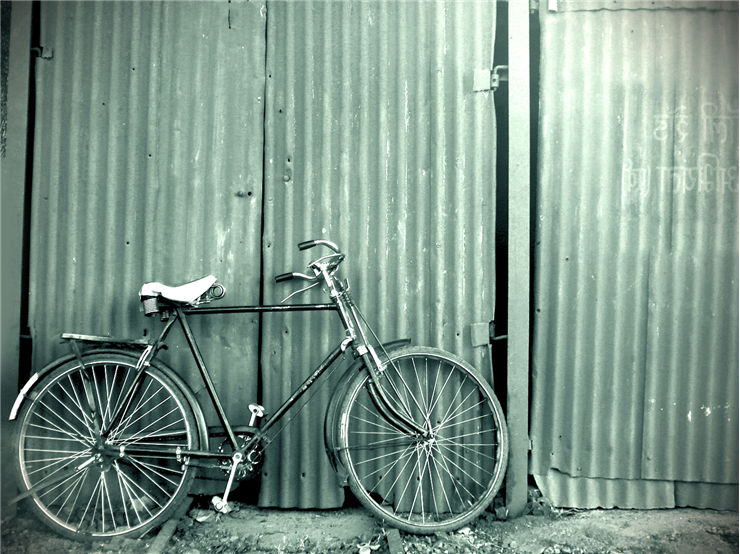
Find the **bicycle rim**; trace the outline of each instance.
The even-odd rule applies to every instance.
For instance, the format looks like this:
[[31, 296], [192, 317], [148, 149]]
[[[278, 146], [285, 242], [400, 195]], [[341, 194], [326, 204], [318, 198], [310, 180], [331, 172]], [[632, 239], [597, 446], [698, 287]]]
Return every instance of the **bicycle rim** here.
[[[175, 456], [175, 448], [194, 448], [195, 444], [195, 423], [189, 405], [175, 385], [164, 376], [150, 369], [135, 383], [135, 359], [112, 356], [66, 368], [52, 374], [41, 386], [21, 417], [18, 439], [19, 467], [23, 486], [32, 492], [31, 501], [42, 519], [54, 529], [76, 537], [108, 537], [127, 534], [142, 534], [165, 519], [179, 497], [186, 494], [194, 473]], [[120, 418], [111, 426], [111, 420], [119, 409], [124, 409]], [[89, 405], [94, 405], [100, 415], [98, 419], [91, 414]], [[100, 428], [108, 431], [101, 435]]]
[[426, 437], [413, 437], [398, 430], [381, 415], [368, 392], [370, 382], [366, 371], [357, 377], [345, 400], [340, 430], [340, 451], [350, 477], [350, 486], [361, 502], [379, 517], [404, 530], [417, 533], [430, 533], [456, 529], [477, 517], [490, 503], [503, 478], [508, 450], [505, 422], [499, 405], [488, 385], [457, 358], [433, 349], [417, 349], [393, 355], [383, 374], [382, 387], [396, 408], [427, 431]]

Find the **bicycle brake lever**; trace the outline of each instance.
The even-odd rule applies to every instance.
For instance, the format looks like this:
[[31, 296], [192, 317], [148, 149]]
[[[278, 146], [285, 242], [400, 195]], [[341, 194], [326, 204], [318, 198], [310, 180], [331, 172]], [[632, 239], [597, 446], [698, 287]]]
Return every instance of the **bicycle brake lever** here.
[[318, 285], [319, 285], [319, 281], [315, 281], [315, 282], [301, 289], [295, 291], [289, 295], [281, 301], [281, 304], [284, 303], [294, 296], [301, 293], [306, 291]]

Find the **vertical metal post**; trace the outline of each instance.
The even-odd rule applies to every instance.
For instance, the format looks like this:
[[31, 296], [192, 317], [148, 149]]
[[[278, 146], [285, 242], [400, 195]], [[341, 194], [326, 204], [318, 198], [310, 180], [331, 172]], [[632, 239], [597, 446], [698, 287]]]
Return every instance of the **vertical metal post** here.
[[510, 451], [506, 485], [506, 501], [510, 517], [520, 515], [524, 510], [527, 500], [528, 458], [529, 443], [528, 436], [528, 419], [529, 401], [528, 396], [530, 325], [530, 58], [529, 45], [529, 1], [515, 1], [508, 4], [509, 92], [509, 177], [508, 252], [508, 325], [507, 386], [508, 423], [510, 438]]
[[[32, 2], [11, 2], [11, 23], [8, 50], [8, 72], [7, 83], [2, 83], [3, 87], [7, 86], [7, 139], [5, 151], [2, 156], [2, 229], [0, 234], [2, 238], [2, 361], [0, 373], [2, 435], [7, 438], [10, 433], [8, 418], [14, 398], [18, 391], [21, 306], [23, 234], [24, 226], [23, 216], [25, 199], [29, 100], [29, 91], [32, 21]], [[2, 518], [6, 519], [14, 513], [15, 506], [7, 506], [8, 502], [16, 493], [16, 484], [7, 475], [2, 476]], [[8, 440], [3, 440], [1, 453], [3, 469], [11, 467], [13, 460], [13, 450]], [[8, 14], [4, 9], [3, 18]]]

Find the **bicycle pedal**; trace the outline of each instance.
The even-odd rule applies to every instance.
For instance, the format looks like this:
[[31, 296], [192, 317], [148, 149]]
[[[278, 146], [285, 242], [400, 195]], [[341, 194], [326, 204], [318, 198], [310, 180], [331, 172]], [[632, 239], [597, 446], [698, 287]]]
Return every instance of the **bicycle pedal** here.
[[248, 407], [251, 413], [251, 418], [249, 424], [250, 427], [254, 427], [255, 422], [257, 418], [261, 418], [265, 415], [265, 411], [264, 407], [258, 404], [250, 404]]
[[231, 506], [225, 501], [218, 496], [214, 496], [211, 501], [213, 506], [216, 511], [223, 514], [229, 514], [232, 510]]

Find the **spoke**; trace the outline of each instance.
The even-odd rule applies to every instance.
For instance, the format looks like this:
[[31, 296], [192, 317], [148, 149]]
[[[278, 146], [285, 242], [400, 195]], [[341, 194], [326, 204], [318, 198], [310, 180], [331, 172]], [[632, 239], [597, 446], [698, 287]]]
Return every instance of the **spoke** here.
[[[441, 455], [442, 468], [447, 474], [453, 486], [462, 506], [464, 506], [465, 502], [461, 496], [457, 480], [453, 474], [450, 470], [445, 456], [438, 450]], [[472, 497], [472, 494], [467, 489], [464, 485], [460, 484], [467, 494]]]
[[[66, 520], [67, 523], [70, 516], [82, 489], [82, 485], [87, 474], [87, 470], [84, 470], [79, 476], [66, 490], [70, 490], [66, 498], [55, 514], [57, 517], [61, 517], [61, 514], [73, 493], [76, 489], [75, 501], [72, 504]], [[50, 507], [56, 499], [50, 503], [47, 503]]]
[[[111, 381], [110, 385], [109, 392], [106, 399], [106, 415], [108, 420], [108, 424], [110, 424], [112, 415], [116, 412], [113, 411], [113, 404], [112, 400], [115, 389], [115, 384], [117, 380], [120, 367], [117, 363], [114, 370], [113, 374], [110, 380]], [[108, 388], [108, 373], [106, 370], [106, 384]]]
[[[118, 422], [117, 426], [109, 432], [109, 437], [115, 437], [119, 433], [129, 426], [129, 421], [136, 415], [137, 411], [149, 402], [156, 394], [148, 394], [149, 390], [153, 384], [153, 380], [149, 381], [146, 387], [143, 391], [138, 390], [134, 391], [134, 389], [137, 385], [136, 379], [131, 383], [131, 388], [124, 394], [121, 395], [124, 397], [128, 396], [133, 392], [139, 393], [139, 398], [135, 407], [126, 418]], [[134, 394], [128, 398], [126, 405], [123, 408], [123, 412], [127, 412], [134, 400]], [[141, 386], [138, 387], [140, 390]]]
[[404, 447], [409, 445], [409, 440], [396, 439], [395, 442], [382, 442], [382, 441], [374, 443], [372, 446], [365, 444], [360, 444], [353, 446], [347, 446], [344, 450], [353, 452], [357, 452], [365, 450], [375, 450], [381, 448], [387, 448], [391, 447], [396, 446]]
[[52, 437], [40, 435], [26, 435], [24, 439], [36, 439], [45, 441], [66, 442], [73, 442], [79, 444], [81, 441], [77, 438], [56, 437]]
[[[400, 457], [394, 457], [394, 459], [384, 465], [369, 473], [363, 476], [363, 480], [367, 480], [376, 474], [384, 471], [389, 468], [391, 469], [407, 454], [403, 453]], [[385, 477], [384, 475], [376, 485], [376, 488]], [[387, 476], [390, 471], [385, 475]], [[409, 450], [408, 448], [403, 450]], [[359, 463], [355, 465], [361, 465]]]
[[[441, 423], [447, 422], [450, 411], [455, 407], [455, 412], [461, 403], [457, 402], [451, 399], [450, 404], [445, 414], [441, 419]], [[457, 398], [461, 391], [463, 386], [468, 378], [464, 375], [462, 379], [458, 388], [452, 397], [452, 399]]]
[[[448, 383], [453, 374], [454, 366], [452, 366], [445, 380], [441, 389], [434, 402], [430, 408], [430, 413], [432, 413], [437, 404], [442, 397]], [[441, 369], [442, 362], [440, 359], [440, 365], [438, 371]]]
[[[437, 370], [435, 374], [435, 378], [433, 388], [430, 394], [429, 398], [430, 404], [435, 395], [439, 378], [439, 374], [441, 367], [442, 363], [440, 359], [438, 365]], [[430, 405], [429, 408], [429, 413], [431, 417], [433, 409], [433, 405]], [[438, 402], [435, 399], [434, 406]]]
[[[394, 364], [394, 369], [396, 369], [396, 373], [400, 379], [407, 392], [411, 394], [411, 399], [414, 403], [422, 416], [426, 418], [425, 413], [421, 406], [420, 406], [411, 389], [406, 382], [401, 371], [398, 370]], [[388, 382], [391, 383], [394, 389], [400, 400], [400, 393], [392, 379], [388, 376]], [[408, 406], [406, 409], [408, 415], [410, 419], [413, 419], [411, 411]], [[412, 360], [412, 366], [413, 364], [413, 358]], [[407, 396], [408, 399], [408, 393]]]
[[98, 489], [100, 485], [100, 479], [98, 479], [92, 492], [84, 511], [83, 512], [78, 525], [77, 526], [78, 531], [82, 526], [83, 522], [86, 516], [91, 504], [97, 493]]
[[[454, 441], [458, 439], [467, 437], [480, 434], [482, 431], [474, 431], [469, 433], [465, 433], [449, 437], [439, 436], [437, 437], [438, 441]], [[497, 446], [497, 443], [492, 443], [491, 446]], [[489, 432], [495, 432], [492, 428]], [[488, 444], [483, 444], [481, 445], [485, 446]], [[476, 444], [470, 444], [474, 446]]]
[[[79, 476], [76, 471], [73, 473], [64, 477], [58, 482], [50, 483], [49, 485], [53, 484], [52, 488], [48, 488], [43, 492], [39, 492], [38, 496], [40, 498], [48, 496], [51, 493], [55, 491], [60, 487]], [[85, 468], [85, 469], [82, 473], [83, 478], [87, 473], [89, 468]], [[47, 506], [53, 504], [53, 501], [47, 502]], [[62, 494], [66, 490], [68, 489], [63, 489]]]
[[[474, 466], [481, 471], [490, 475], [490, 471], [486, 468], [480, 465], [471, 459], [464, 458], [468, 463]], [[459, 458], [463, 458], [462, 454], [459, 454], [449, 447], [444, 444], [439, 445], [449, 451], [454, 453]], [[473, 477], [466, 473], [467, 476]], [[479, 482], [478, 484], [483, 487]]]
[[139, 512], [139, 506], [140, 506], [148, 511], [151, 517], [151, 512], [150, 512], [141, 498], [133, 489], [129, 483], [129, 479], [116, 462], [114, 465], [120, 482], [126, 492], [139, 524], [143, 522], [141, 515]]
[[[35, 473], [40, 471], [49, 470], [55, 466], [59, 466], [65, 462], [69, 462], [90, 456], [91, 450], [89, 449], [75, 454], [77, 455], [58, 458], [48, 458], [47, 460], [55, 462], [35, 469], [27, 471], [27, 475], [30, 477]], [[25, 460], [25, 467], [29, 470], [29, 465], [44, 462], [43, 458], [38, 460]], [[67, 463], [48, 475], [45, 479], [57, 472], [67, 467], [69, 463]]]
[[[95, 371], [95, 366], [91, 366], [90, 371], [92, 374], [92, 379], [95, 391], [95, 398], [97, 401], [97, 411], [100, 413], [101, 423], [103, 426], [105, 421], [103, 405], [102, 401], [100, 397], [100, 387], [98, 384], [98, 380], [97, 375]], [[103, 371], [105, 371], [105, 366], [103, 366]]]
[[[446, 456], [439, 450], [440, 454], [453, 465], [468, 477], [480, 487], [485, 490], [485, 486], [481, 483], [474, 477], [468, 473], [465, 469], [458, 465], [455, 461], [450, 458]], [[454, 453], [454, 451], [448, 447], [436, 443], [440, 446]], [[482, 470], [481, 466], [479, 466], [474, 463], [472, 464]], [[468, 490], [471, 497], [473, 496]]]
[[[358, 466], [378, 460], [390, 456], [394, 456], [409, 449], [412, 445], [406, 445], [405, 447], [397, 450], [380, 455], [375, 457], [360, 461], [355, 463], [356, 466]], [[361, 446], [357, 448], [362, 448]]]
[[382, 429], [386, 429], [396, 434], [400, 434], [398, 430], [389, 425], [383, 418], [378, 416], [377, 412], [373, 412], [368, 408], [363, 405], [358, 405], [361, 407], [379, 421], [372, 421], [361, 417], [357, 415], [350, 415], [353, 419], [372, 425]]
[[[122, 500], [122, 505], [126, 522], [128, 528], [132, 527], [129, 515], [128, 505], [130, 502], [133, 508], [134, 507], [131, 496], [125, 483], [122, 479], [120, 469], [116, 460], [113, 465], [115, 469], [119, 492]], [[140, 517], [138, 522], [141, 522]]]
[[[88, 422], [80, 418], [75, 412], [70, 409], [68, 405], [58, 398], [56, 394], [49, 388], [48, 393], [55, 400], [74, 418], [81, 423], [88, 432], [91, 430]], [[43, 402], [39, 402], [45, 407], [61, 419], [62, 417], [57, 410], [52, 410]], [[65, 420], [64, 421], [76, 432], [82, 435], [75, 427]], [[59, 388], [71, 398], [71, 397], [62, 386], [58, 384]]]
[[142, 493], [144, 497], [148, 499], [152, 502], [158, 506], [156, 507], [162, 508], [162, 505], [153, 497], [121, 469], [120, 471], [121, 475], [125, 480], [128, 485], [131, 486], [131, 491], [136, 494], [137, 500], [142, 507], [147, 511], [150, 517], [153, 515], [150, 509], [149, 509], [144, 501], [144, 498], [135, 493], [134, 486], [140, 492]]
[[486, 398], [481, 399], [479, 402], [465, 409], [461, 412], [459, 411], [464, 405], [468, 398], [478, 391], [477, 386], [469, 392], [467, 396], [458, 403], [455, 409], [452, 414], [442, 420], [438, 426], [437, 429], [443, 428], [449, 426], [451, 421], [461, 416], [467, 412], [487, 402]]
[[431, 456], [431, 465], [434, 469], [437, 475], [440, 485], [440, 487], [449, 511], [449, 513], [454, 513], [447, 495], [443, 480], [438, 468], [437, 467], [437, 462], [434, 456]]
[[[173, 459], [173, 466], [166, 466], [158, 464], [147, 462], [141, 461], [142, 456], [129, 456], [123, 458], [124, 462], [127, 459], [134, 459], [138, 460], [140, 464], [153, 470], [158, 469], [167, 472], [179, 475], [183, 475], [185, 471], [181, 469], [181, 463]], [[178, 483], [173, 482], [174, 485]], [[164, 475], [163, 478], [167, 478]]]
[[71, 431], [66, 430], [57, 423], [38, 413], [33, 414], [38, 418], [52, 426], [52, 428], [48, 428], [41, 426], [38, 424], [30, 424], [30, 426], [35, 426], [52, 431], [56, 431], [64, 435], [77, 439], [82, 445], [87, 445], [83, 438], [79, 433], [77, 429], [73, 427], [70, 423], [64, 420], [42, 401], [38, 402], [41, 405], [63, 422]]
[[[400, 507], [402, 500], [405, 495], [406, 491], [411, 483], [412, 479], [410, 477], [407, 481], [405, 486], [400, 495], [398, 500], [394, 503], [396, 504], [393, 510], [393, 514], [397, 514], [398, 507]], [[398, 475], [394, 483], [395, 487], [395, 483], [402, 474], [406, 466], [401, 470]], [[415, 449], [414, 452], [417, 456], [417, 462], [418, 460], [418, 450]], [[411, 457], [410, 455], [409, 460], [410, 462]]]
[[[103, 479], [103, 483], [105, 492], [105, 498], [107, 501], [110, 512], [110, 516], [112, 528], [114, 531], [117, 527], [117, 525], [115, 517], [115, 513], [110, 497], [109, 489], [106, 477], [104, 476], [108, 474], [104, 471], [101, 475]], [[104, 509], [103, 505], [100, 509]]]
[[183, 475], [175, 470], [174, 470], [153, 464], [146, 463], [130, 456], [127, 460], [140, 470], [142, 474], [158, 487], [166, 494], [170, 493], [162, 487], [151, 477], [144, 471], [147, 469], [153, 474], [159, 477], [159, 478], [172, 484], [175, 488], [179, 487], [180, 483], [181, 482], [171, 479], [160, 470], [166, 470], [179, 475]]
[[[394, 481], [391, 485], [388, 490], [392, 492], [398, 480], [403, 473], [411, 458], [413, 454], [413, 449], [408, 455], [408, 459], [404, 465], [398, 473]], [[369, 492], [373, 492], [380, 484], [392, 471], [388, 471]], [[407, 455], [405, 452], [403, 455], [393, 462], [393, 467], [390, 468], [392, 469]], [[410, 449], [410, 447], [406, 450]]]
[[[434, 432], [437, 432], [443, 429], [448, 428], [452, 426], [459, 426], [475, 421], [488, 418], [493, 418], [493, 414], [489, 413], [485, 413], [485, 414], [473, 417], [459, 422], [454, 423], [449, 423], [445, 426], [434, 429]], [[458, 415], [461, 415], [465, 412], [460, 412], [462, 413]]]
[[420, 394], [421, 398], [421, 402], [425, 409], [422, 413], [423, 418], [427, 424], [428, 428], [431, 428], [430, 416], [431, 412], [429, 409], [430, 403], [426, 397], [425, 399], [425, 391], [428, 391], [428, 383], [427, 378], [428, 362], [426, 358], [424, 358], [425, 364], [424, 378], [426, 386], [422, 387], [415, 361], [412, 357], [411, 360]]
[[91, 416], [83, 406], [78, 394], [78, 387], [76, 387], [72, 379], [71, 373], [66, 375], [68, 382], [69, 380], [70, 387], [74, 395], [74, 400], [69, 394], [63, 386], [59, 384], [60, 388], [67, 394], [76, 406], [77, 406], [85, 421], [85, 427], [88, 432], [88, 438], [92, 441], [94, 441], [94, 422]]
[[[499, 458], [498, 457], [489, 455], [482, 451], [469, 447], [472, 446], [492, 446], [490, 447], [498, 446], [498, 443], [489, 443], [487, 444], [483, 443], [470, 445], [465, 443], [459, 443], [445, 439], [445, 441], [449, 442], [458, 447], [460, 447], [468, 451], [475, 453], [476, 456], [481, 456], [489, 459], [495, 462], [497, 462]], [[437, 438], [438, 442], [440, 442], [444, 439]]]
[[[414, 513], [414, 509], [417, 497], [419, 498], [421, 506], [421, 511], [422, 523], [425, 523], [424, 495], [423, 490], [423, 482], [425, 473], [429, 463], [429, 454], [426, 447], [421, 447], [417, 446], [417, 468], [421, 469], [419, 476], [419, 481], [412, 505], [409, 511], [410, 515]], [[425, 455], [424, 466], [421, 468], [421, 459], [418, 451], [423, 449]]]
[[[149, 435], [145, 435], [139, 438], [146, 430], [159, 422], [177, 410], [177, 405], [174, 408], [151, 423], [124, 441], [121, 441], [121, 445], [126, 445], [134, 443], [140, 440], [144, 440], [150, 438]], [[184, 421], [184, 417], [171, 422], [161, 427], [154, 431], [155, 435], [166, 429], [167, 429]]]
[[[127, 387], [128, 380], [130, 375], [135, 375], [135, 372], [131, 371], [126, 371], [123, 381], [118, 388], [119, 392], [116, 401], [115, 406], [111, 413], [111, 419], [109, 422], [109, 426], [112, 422], [112, 418], [117, 414], [118, 414], [121, 407], [122, 402], [126, 396], [132, 389], [135, 384], [135, 379], [130, 387]], [[120, 426], [120, 421], [117, 426], [116, 431]]]
[[150, 473], [159, 477], [163, 480], [169, 482], [175, 486], [175, 490], [179, 485], [179, 483], [170, 479], [156, 471], [152, 470], [148, 472], [145, 470], [149, 469], [141, 462], [134, 458], [128, 458], [128, 460], [134, 467], [138, 469], [142, 476], [149, 480], [153, 484], [163, 493], [169, 496], [171, 492], [166, 489], [156, 480], [150, 475]]
[[[38, 469], [34, 470], [30, 473], [28, 473], [29, 478], [31, 474], [42, 470], [51, 468], [56, 465], [60, 465], [60, 466], [43, 477], [36, 483], [32, 487], [37, 488], [44, 486], [48, 486], [57, 482], [57, 478], [52, 479], [52, 477], [61, 471], [65, 470], [69, 467], [69, 463], [62, 466], [60, 461]], [[70, 463], [75, 460], [86, 457], [90, 453], [81, 453], [80, 455], [68, 458]], [[71, 468], [71, 475], [83, 468], [79, 466]], [[89, 462], [95, 458], [90, 457], [87, 462]], [[60, 479], [64, 479], [64, 476], [56, 476]]]
[[[112, 433], [108, 436], [112, 438], [114, 437], [118, 438], [122, 434], [130, 427], [139, 421], [146, 417], [168, 401], [170, 397], [166, 397], [157, 404], [149, 409], [134, 420], [127, 423], [126, 426], [116, 433]], [[177, 409], [177, 406], [169, 412], [158, 418], [154, 423], [155, 423], [168, 415]], [[132, 437], [139, 434], [144, 430], [140, 428]], [[151, 396], [144, 405], [150, 401], [155, 396]], [[153, 423], [150, 423], [145, 429], [151, 426]], [[133, 417], [134, 411], [129, 418]], [[159, 393], [159, 390], [155, 395]]]

